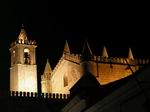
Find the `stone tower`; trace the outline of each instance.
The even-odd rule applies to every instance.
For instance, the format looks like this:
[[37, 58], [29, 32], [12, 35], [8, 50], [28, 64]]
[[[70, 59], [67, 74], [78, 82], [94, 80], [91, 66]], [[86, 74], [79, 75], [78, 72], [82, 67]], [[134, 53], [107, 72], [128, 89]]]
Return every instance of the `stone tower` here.
[[23, 24], [19, 35], [19, 36], [17, 40], [11, 44], [10, 53], [11, 51], [11, 59], [10, 76], [10, 91], [16, 91], [33, 92], [37, 92], [37, 69], [35, 51], [36, 46], [36, 42], [34, 41], [28, 40], [25, 30], [23, 26]]

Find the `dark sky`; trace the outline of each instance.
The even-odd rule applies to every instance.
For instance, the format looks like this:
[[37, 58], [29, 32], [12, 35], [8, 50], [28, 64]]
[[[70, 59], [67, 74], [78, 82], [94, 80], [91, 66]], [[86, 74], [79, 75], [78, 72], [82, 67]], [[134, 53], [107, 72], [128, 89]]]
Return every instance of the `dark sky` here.
[[80, 53], [84, 39], [88, 39], [91, 48], [96, 55], [100, 55], [103, 45], [107, 47], [109, 55], [114, 56], [127, 56], [128, 51], [128, 47], [131, 47], [135, 57], [140, 58], [149, 58], [150, 54], [149, 47], [150, 49], [149, 39], [150, 35], [149, 34], [149, 13], [147, 7], [139, 3], [138, 4], [134, 3], [96, 3], [92, 2], [86, 3], [78, 3], [80, 2], [57, 4], [53, 5], [53, 3], [48, 2], [44, 1], [40, 2], [30, 0], [29, 2], [21, 1], [21, 0], [17, 2], [13, 1], [9, 1], [5, 0], [5, 2], [0, 3], [0, 49], [1, 53], [0, 58], [0, 87], [5, 90], [5, 84], [7, 85], [9, 81], [9, 71], [10, 61], [9, 46], [11, 42], [17, 39], [20, 29], [22, 22], [24, 25], [29, 39], [36, 40], [38, 45], [37, 50], [37, 56], [38, 74], [40, 75], [43, 71], [45, 65], [46, 58], [49, 58], [52, 68], [54, 67], [61, 56], [65, 41], [67, 39], [69, 44], [72, 52], [76, 53]]

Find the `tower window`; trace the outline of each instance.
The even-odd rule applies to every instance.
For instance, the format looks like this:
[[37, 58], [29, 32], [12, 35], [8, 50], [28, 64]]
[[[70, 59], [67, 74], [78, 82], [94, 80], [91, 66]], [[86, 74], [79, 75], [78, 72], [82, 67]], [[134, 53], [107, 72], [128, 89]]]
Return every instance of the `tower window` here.
[[13, 64], [15, 64], [15, 50], [13, 50], [12, 54], [13, 52]]
[[27, 48], [25, 48], [24, 51], [24, 64], [30, 64], [30, 50]]
[[64, 87], [68, 86], [68, 79], [66, 75], [64, 75]]

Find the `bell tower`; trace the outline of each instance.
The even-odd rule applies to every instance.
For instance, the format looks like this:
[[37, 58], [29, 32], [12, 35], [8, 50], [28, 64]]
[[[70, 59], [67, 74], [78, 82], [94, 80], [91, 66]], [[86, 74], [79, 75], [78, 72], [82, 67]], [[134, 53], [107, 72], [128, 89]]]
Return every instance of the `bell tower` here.
[[32, 92], [37, 92], [37, 68], [36, 61], [35, 50], [37, 46], [36, 47], [36, 42], [31, 40], [28, 40], [25, 30], [23, 24], [19, 35], [17, 40], [11, 44], [10, 53], [11, 51], [11, 59], [10, 76], [10, 91], [15, 91]]

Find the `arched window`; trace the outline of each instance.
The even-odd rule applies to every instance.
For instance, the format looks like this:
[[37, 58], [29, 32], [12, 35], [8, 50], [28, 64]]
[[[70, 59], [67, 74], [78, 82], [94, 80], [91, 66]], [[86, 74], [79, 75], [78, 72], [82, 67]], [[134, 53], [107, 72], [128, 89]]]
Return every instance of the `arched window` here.
[[30, 50], [27, 48], [25, 48], [24, 51], [24, 64], [30, 64]]

